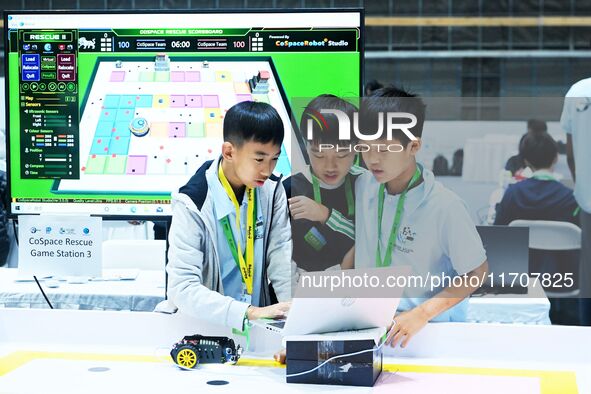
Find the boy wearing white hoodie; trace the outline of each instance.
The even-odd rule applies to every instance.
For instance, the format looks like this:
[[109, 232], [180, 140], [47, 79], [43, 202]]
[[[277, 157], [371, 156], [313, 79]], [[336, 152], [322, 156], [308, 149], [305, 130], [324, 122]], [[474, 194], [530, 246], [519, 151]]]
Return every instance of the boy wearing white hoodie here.
[[269, 104], [246, 101], [235, 105], [226, 112], [223, 126], [224, 140], [219, 158], [204, 163], [190, 180], [172, 198], [173, 213], [167, 269], [168, 277], [168, 309], [175, 307], [184, 313], [239, 330], [245, 329], [247, 321], [262, 318], [284, 318], [288, 312], [291, 295], [291, 257], [292, 247], [286, 195], [280, 179], [272, 174], [282, 148], [284, 125], [277, 111]]

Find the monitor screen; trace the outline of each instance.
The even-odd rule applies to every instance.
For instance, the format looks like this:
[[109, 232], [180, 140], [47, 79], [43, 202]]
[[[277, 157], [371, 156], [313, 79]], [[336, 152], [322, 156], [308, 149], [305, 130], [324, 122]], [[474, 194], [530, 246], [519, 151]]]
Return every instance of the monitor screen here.
[[269, 103], [277, 109], [286, 127], [282, 154], [274, 172], [289, 176], [293, 161], [301, 160], [298, 141], [291, 122], [291, 101], [298, 97], [311, 97], [326, 93], [349, 97], [360, 95], [362, 68], [362, 10], [350, 10], [240, 11], [185, 13], [140, 12], [102, 13], [95, 12], [5, 13], [8, 170], [11, 214], [80, 213], [116, 218], [170, 216], [170, 195], [186, 182], [204, 162], [220, 155], [224, 114], [235, 103], [250, 100]]

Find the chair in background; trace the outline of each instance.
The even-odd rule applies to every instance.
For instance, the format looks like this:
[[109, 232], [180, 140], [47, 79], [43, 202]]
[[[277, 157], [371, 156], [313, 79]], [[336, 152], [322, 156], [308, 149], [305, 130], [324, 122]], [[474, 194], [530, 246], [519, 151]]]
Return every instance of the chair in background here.
[[529, 242], [530, 254], [530, 267], [535, 272], [550, 273], [552, 282], [556, 279], [563, 279], [562, 286], [566, 285], [564, 273], [572, 273], [574, 286], [571, 290], [565, 291], [546, 286], [544, 290], [551, 304], [550, 313], [550, 318], [553, 324], [579, 325], [581, 320], [578, 310], [579, 301], [577, 297], [580, 293], [578, 281], [579, 265], [579, 256], [581, 245], [581, 229], [574, 224], [567, 222], [527, 220], [515, 220], [508, 225], [513, 226], [527, 226], [530, 230]]
[[[552, 221], [532, 220], [514, 220], [508, 226], [522, 226], [529, 227], [530, 231], [529, 242], [529, 248], [542, 251], [573, 251], [580, 250], [581, 246], [581, 229], [574, 224], [567, 222]], [[546, 289], [546, 293], [548, 297], [576, 297], [579, 293], [579, 289], [577, 285], [576, 288], [570, 291], [554, 291]], [[556, 267], [556, 272], [560, 272], [560, 267]], [[576, 274], [578, 274], [578, 265]]]

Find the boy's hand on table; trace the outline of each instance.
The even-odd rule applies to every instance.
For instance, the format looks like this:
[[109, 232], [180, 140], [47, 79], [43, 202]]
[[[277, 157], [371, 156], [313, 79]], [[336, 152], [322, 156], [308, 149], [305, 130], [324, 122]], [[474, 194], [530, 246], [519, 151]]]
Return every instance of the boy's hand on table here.
[[250, 320], [257, 320], [262, 318], [277, 319], [282, 319], [286, 317], [291, 305], [291, 302], [281, 302], [265, 307], [261, 307], [249, 306], [247, 310], [247, 318]]
[[405, 348], [413, 336], [423, 328], [427, 324], [430, 319], [426, 312], [419, 306], [412, 309], [412, 310], [400, 313], [393, 319], [393, 324], [389, 330], [386, 345], [393, 347], [400, 343], [401, 348]]
[[285, 364], [286, 358], [286, 349], [284, 348], [274, 354], [274, 360], [279, 363], [281, 364]]
[[288, 199], [290, 212], [294, 220], [301, 219], [306, 219], [313, 221], [324, 223], [328, 220], [331, 211], [326, 207], [305, 196], [296, 196]]

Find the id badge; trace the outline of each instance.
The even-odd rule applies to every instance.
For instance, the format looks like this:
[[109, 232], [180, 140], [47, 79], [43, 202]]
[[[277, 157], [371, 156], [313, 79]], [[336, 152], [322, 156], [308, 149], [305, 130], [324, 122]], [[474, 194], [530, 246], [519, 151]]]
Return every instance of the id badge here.
[[258, 219], [255, 226], [255, 240], [263, 238], [264, 230], [263, 222], [262, 219]]
[[314, 249], [319, 252], [327, 243], [325, 238], [316, 227], [312, 227], [304, 236], [304, 240]]

